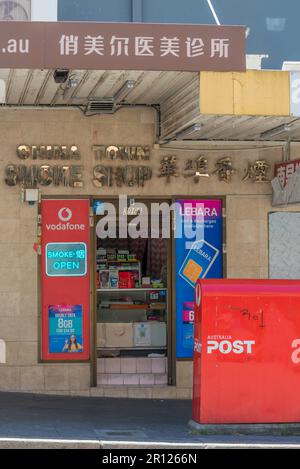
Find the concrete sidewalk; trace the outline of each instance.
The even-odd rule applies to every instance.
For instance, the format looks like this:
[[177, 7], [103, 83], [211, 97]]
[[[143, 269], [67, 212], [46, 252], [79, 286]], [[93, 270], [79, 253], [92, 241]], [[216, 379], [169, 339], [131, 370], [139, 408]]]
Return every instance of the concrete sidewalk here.
[[122, 399], [48, 396], [42, 395], [7, 393], [0, 393], [0, 448], [56, 447], [73, 448], [152, 448], [171, 448], [174, 444], [174, 448], [216, 448], [233, 447], [237, 448], [256, 447], [296, 447], [300, 448], [300, 436], [272, 437], [264, 436], [220, 435], [198, 435], [191, 431], [187, 425], [191, 415], [191, 401]]

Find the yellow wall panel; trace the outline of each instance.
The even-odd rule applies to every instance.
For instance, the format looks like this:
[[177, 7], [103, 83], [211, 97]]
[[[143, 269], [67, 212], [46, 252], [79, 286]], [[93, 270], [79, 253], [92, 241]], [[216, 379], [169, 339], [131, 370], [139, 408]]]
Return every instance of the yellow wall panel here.
[[290, 114], [290, 95], [289, 72], [279, 71], [271, 71], [249, 70], [245, 73], [235, 72], [200, 72], [200, 112], [204, 114], [252, 115], [276, 115], [285, 116]]

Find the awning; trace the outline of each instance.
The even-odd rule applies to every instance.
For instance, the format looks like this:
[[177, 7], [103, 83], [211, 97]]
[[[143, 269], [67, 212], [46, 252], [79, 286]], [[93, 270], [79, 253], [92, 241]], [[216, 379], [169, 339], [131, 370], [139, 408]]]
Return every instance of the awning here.
[[6, 85], [6, 103], [2, 106], [40, 106], [63, 107], [76, 106], [88, 114], [116, 112], [120, 106], [143, 105], [159, 106], [161, 116], [160, 143], [176, 142], [215, 141], [287, 141], [300, 141], [300, 119], [290, 114], [290, 85], [288, 72], [258, 71], [249, 71], [245, 73], [183, 72], [169, 71], [83, 70], [68, 70], [66, 82], [56, 83], [54, 77], [54, 70], [24, 69], [0, 69], [0, 77]]

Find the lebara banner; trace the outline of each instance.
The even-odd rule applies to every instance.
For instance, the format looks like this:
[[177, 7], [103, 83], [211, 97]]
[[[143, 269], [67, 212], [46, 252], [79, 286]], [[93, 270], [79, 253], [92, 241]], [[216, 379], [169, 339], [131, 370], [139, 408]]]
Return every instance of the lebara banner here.
[[65, 360], [87, 361], [90, 356], [90, 239], [89, 214], [90, 206], [88, 199], [44, 199], [41, 206], [42, 228], [41, 295], [42, 303], [42, 360]]
[[222, 278], [223, 271], [222, 252], [222, 200], [202, 200], [187, 199], [183, 200], [176, 200], [175, 220], [175, 236], [176, 298], [176, 358], [193, 358], [194, 321], [194, 290], [198, 278]]
[[82, 305], [58, 305], [56, 306], [49, 306], [49, 353], [82, 353], [84, 349], [82, 333]]

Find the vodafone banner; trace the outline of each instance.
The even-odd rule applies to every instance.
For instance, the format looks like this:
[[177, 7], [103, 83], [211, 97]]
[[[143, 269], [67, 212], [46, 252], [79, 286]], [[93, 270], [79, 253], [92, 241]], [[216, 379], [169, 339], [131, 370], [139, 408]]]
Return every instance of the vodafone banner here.
[[65, 360], [85, 361], [90, 359], [90, 239], [89, 210], [90, 204], [88, 199], [44, 199], [41, 204], [42, 230], [41, 294], [42, 302], [42, 360]]

